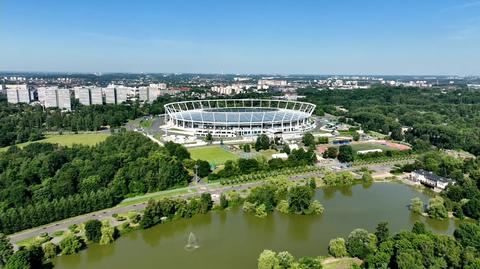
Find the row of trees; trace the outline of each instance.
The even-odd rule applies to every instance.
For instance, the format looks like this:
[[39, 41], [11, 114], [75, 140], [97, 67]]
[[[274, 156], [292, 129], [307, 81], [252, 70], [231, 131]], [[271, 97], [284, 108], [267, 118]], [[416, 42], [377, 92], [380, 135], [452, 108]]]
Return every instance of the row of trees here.
[[288, 156], [287, 160], [277, 158], [271, 159], [268, 161], [262, 158], [251, 158], [249, 159], [241, 158], [235, 161], [230, 160], [225, 162], [223, 169], [215, 173], [209, 175], [209, 180], [215, 180], [229, 178], [236, 176], [262, 171], [271, 171], [289, 167], [294, 167], [311, 165], [316, 162], [316, 155], [314, 151], [310, 149], [311, 150], [306, 151], [302, 149], [292, 150]]
[[60, 220], [98, 210], [114, 206], [117, 202], [112, 190], [104, 189], [88, 194], [78, 194], [70, 196], [67, 198], [56, 199], [52, 201], [44, 201], [40, 203], [31, 204], [25, 207], [12, 208], [0, 213], [0, 232], [8, 234]]

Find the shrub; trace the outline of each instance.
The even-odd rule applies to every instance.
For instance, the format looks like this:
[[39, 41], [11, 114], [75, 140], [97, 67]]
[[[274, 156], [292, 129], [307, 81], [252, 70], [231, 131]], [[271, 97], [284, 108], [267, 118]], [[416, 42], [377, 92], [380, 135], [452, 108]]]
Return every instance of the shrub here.
[[330, 254], [332, 256], [337, 258], [347, 256], [347, 250], [345, 240], [344, 238], [338, 238], [330, 240], [328, 250]]

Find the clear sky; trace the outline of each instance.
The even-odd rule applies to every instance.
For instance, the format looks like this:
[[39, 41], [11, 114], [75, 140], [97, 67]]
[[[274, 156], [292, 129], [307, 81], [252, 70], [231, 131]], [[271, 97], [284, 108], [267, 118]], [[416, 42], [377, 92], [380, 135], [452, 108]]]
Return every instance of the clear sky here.
[[474, 0], [258, 0], [151, 0], [0, 0], [0, 71], [125, 72], [259, 73], [292, 74], [355, 74], [480, 75], [480, 1]]

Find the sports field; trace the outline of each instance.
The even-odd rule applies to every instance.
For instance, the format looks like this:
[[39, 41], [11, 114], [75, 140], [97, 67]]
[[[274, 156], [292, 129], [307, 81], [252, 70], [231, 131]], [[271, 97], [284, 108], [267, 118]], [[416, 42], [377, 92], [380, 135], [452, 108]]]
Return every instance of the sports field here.
[[[38, 142], [51, 143], [59, 144], [65, 146], [70, 146], [74, 144], [78, 144], [87, 145], [91, 146], [103, 141], [111, 134], [108, 133], [86, 133], [82, 134], [75, 134], [53, 135], [46, 135], [46, 138], [44, 139], [32, 142], [28, 142], [17, 144], [18, 147], [22, 148], [29, 144]], [[9, 148], [4, 146], [4, 148], [0, 148], [0, 152], [5, 151]]]
[[219, 146], [208, 146], [206, 147], [189, 148], [188, 150], [191, 154], [191, 158], [197, 160], [197, 159], [204, 160], [205, 160], [212, 164], [219, 165], [217, 164], [222, 164], [229, 160], [234, 160], [239, 158], [238, 156], [224, 149]]
[[356, 152], [358, 151], [376, 149], [380, 149], [384, 151], [391, 150], [397, 150], [396, 148], [390, 147], [386, 145], [378, 143], [362, 143], [358, 144], [351, 144], [352, 149]]

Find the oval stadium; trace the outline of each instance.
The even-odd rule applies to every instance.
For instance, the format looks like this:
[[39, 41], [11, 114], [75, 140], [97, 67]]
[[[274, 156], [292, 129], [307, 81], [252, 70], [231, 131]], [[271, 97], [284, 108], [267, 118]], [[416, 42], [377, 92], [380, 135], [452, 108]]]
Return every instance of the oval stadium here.
[[168, 128], [191, 132], [197, 136], [206, 136], [209, 132], [215, 137], [225, 137], [256, 136], [264, 133], [268, 135], [299, 134], [314, 128], [314, 123], [310, 118], [316, 106], [310, 103], [294, 101], [282, 100], [246, 99], [223, 99], [219, 100], [204, 100], [186, 101], [170, 103], [165, 105], [166, 116], [166, 120]]

